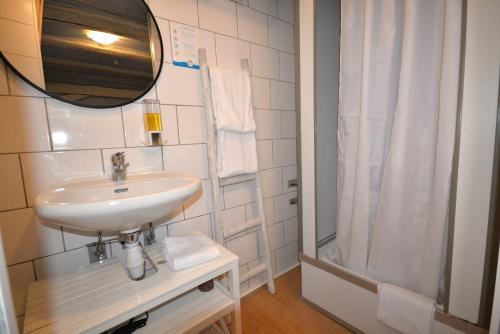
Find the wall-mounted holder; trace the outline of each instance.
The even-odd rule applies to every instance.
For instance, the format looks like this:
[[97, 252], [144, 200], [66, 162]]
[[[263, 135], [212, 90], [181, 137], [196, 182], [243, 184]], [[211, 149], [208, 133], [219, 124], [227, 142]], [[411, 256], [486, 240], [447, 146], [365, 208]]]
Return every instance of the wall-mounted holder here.
[[162, 139], [162, 131], [163, 127], [162, 122], [160, 101], [152, 99], [147, 99], [143, 101], [145, 105], [144, 118], [144, 125], [146, 141], [145, 144], [150, 145], [163, 145], [167, 142]]
[[100, 263], [107, 259], [106, 248], [105, 243], [102, 239], [102, 233], [98, 232], [98, 240], [95, 242], [87, 245], [89, 257], [89, 259], [91, 263], [98, 262]]

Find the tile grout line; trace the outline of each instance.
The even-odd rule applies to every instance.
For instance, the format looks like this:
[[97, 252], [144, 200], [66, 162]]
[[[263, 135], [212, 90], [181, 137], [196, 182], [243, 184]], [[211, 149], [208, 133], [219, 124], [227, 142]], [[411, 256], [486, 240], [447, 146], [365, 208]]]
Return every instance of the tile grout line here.
[[18, 158], [19, 168], [20, 169], [21, 177], [23, 188], [24, 197], [25, 203], [25, 208], [21, 208], [23, 209], [28, 208], [28, 200], [26, 183], [23, 168], [21, 158], [21, 154], [19, 153], [17, 154]]
[[50, 151], [53, 152], [54, 150], [54, 146], [52, 134], [52, 130], [51, 128], [49, 115], [47, 102], [47, 98], [44, 98], [44, 108], [46, 119], [47, 125], [47, 129], [48, 133], [47, 134], [49, 138]]

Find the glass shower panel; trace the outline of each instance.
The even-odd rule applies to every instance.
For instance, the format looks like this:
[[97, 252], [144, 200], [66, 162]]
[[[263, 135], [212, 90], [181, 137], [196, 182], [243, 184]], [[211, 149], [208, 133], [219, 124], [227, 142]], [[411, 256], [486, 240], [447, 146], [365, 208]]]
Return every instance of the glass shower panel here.
[[317, 255], [321, 259], [324, 253], [328, 251], [335, 239], [337, 207], [337, 198], [336, 194], [337, 182], [337, 126], [340, 55], [340, 0], [316, 0], [315, 19], [315, 136], [316, 196], [316, 231]]

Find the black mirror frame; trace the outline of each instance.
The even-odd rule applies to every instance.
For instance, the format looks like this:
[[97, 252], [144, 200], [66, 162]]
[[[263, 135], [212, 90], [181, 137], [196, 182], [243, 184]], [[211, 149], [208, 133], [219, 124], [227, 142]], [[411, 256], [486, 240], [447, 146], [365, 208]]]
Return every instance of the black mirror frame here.
[[143, 93], [139, 95], [135, 98], [128, 101], [124, 103], [120, 103], [115, 105], [103, 106], [90, 106], [62, 99], [62, 98], [55, 94], [51, 93], [40, 87], [27, 78], [9, 62], [6, 56], [0, 50], [0, 57], [7, 65], [9, 69], [13, 72], [20, 78], [34, 88], [46, 95], [50, 97], [69, 104], [72, 105], [84, 108], [93, 109], [110, 109], [125, 106], [134, 102], [140, 99], [148, 93], [156, 84], [160, 76], [161, 72], [163, 68], [164, 58], [164, 46], [162, 37], [160, 29], [155, 17], [149, 6], [145, 0], [136, 0], [142, 2], [146, 8], [153, 21], [156, 28], [158, 32], [158, 36], [160, 41], [161, 59], [157, 74], [154, 79], [149, 86], [145, 89]]

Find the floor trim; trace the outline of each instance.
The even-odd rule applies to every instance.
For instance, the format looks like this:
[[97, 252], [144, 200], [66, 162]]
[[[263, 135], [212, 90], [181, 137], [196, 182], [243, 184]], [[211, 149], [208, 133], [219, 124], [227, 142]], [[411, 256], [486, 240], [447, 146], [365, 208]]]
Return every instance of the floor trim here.
[[301, 297], [302, 301], [324, 315], [341, 325], [350, 331], [357, 334], [363, 334], [365, 333], [350, 324], [339, 318], [334, 315], [325, 309], [304, 297], [302, 295]]

